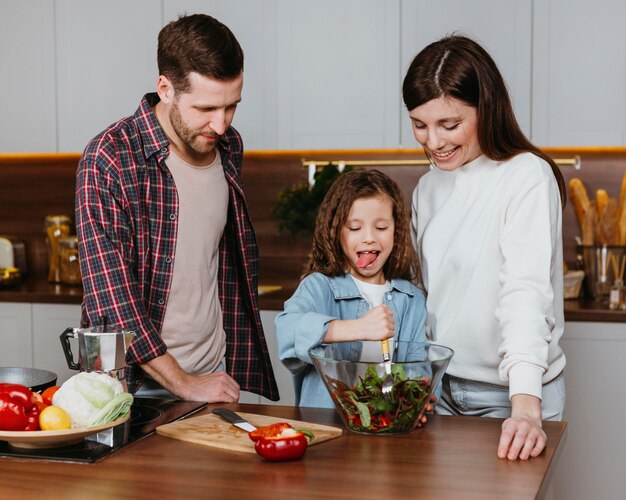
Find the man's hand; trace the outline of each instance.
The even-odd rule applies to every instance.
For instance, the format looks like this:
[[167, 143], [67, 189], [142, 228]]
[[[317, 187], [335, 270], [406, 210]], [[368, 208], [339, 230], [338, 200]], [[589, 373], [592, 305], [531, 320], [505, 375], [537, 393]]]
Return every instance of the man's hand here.
[[210, 403], [219, 402], [238, 402], [240, 395], [240, 386], [233, 378], [224, 371], [219, 371], [211, 373], [197, 376], [189, 375], [184, 388], [179, 396], [186, 400], [197, 401], [206, 401]]
[[545, 447], [547, 439], [546, 435], [542, 428], [541, 413], [541, 400], [533, 396], [522, 394], [512, 396], [512, 416], [503, 422], [501, 435], [497, 452], [499, 458], [513, 460], [519, 459], [526, 460], [531, 457], [539, 456]]
[[154, 380], [170, 392], [180, 398], [188, 401], [227, 402], [238, 402], [240, 393], [240, 386], [233, 378], [224, 371], [220, 371], [202, 375], [191, 375], [184, 371], [173, 357], [166, 353], [141, 365], [142, 369]]

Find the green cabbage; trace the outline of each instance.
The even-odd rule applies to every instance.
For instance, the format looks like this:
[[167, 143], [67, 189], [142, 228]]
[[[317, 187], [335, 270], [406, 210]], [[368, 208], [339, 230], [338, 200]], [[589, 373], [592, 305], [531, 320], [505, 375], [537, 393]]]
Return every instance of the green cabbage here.
[[53, 396], [52, 404], [66, 410], [72, 421], [72, 427], [77, 428], [108, 423], [128, 414], [133, 401], [133, 396], [125, 391], [120, 381], [104, 373], [88, 372], [80, 372], [66, 381]]

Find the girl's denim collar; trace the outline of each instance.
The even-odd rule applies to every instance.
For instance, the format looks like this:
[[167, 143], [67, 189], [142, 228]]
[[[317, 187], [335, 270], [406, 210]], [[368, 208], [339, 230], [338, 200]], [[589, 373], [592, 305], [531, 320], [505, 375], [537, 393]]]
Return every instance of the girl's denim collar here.
[[[336, 300], [347, 299], [361, 298], [361, 295], [354, 281], [347, 272], [344, 276], [329, 277], [330, 285]], [[405, 280], [399, 280], [393, 279], [390, 283], [392, 290], [412, 296], [414, 295], [413, 291], [409, 282]]]

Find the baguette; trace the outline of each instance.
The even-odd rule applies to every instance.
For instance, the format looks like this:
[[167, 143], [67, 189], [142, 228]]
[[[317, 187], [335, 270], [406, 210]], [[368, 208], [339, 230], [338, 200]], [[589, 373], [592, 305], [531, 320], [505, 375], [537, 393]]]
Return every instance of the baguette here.
[[[569, 183], [569, 191], [576, 217], [582, 232], [584, 232], [585, 219], [591, 216], [585, 216], [591, 204], [585, 188], [581, 180], [577, 178], [572, 178]], [[593, 242], [589, 243], [593, 245]]]
[[603, 189], [598, 189], [596, 192], [596, 206], [598, 214], [598, 219], [601, 220], [608, 203], [609, 197], [607, 191]]
[[593, 245], [595, 240], [598, 229], [597, 218], [597, 212], [595, 206], [590, 204], [583, 217], [583, 221], [581, 225], [582, 241], [582, 245]]
[[625, 170], [622, 180], [619, 199], [618, 220], [619, 244], [622, 245], [626, 245], [626, 172]]
[[618, 245], [621, 237], [620, 235], [618, 221], [619, 223], [619, 213], [617, 200], [614, 198], [609, 198], [601, 216], [599, 220], [600, 232], [600, 244]]
[[619, 245], [626, 245], [626, 206], [623, 206], [621, 212], [619, 216], [618, 226], [619, 236]]
[[622, 180], [620, 192], [619, 201], [620, 213], [623, 213], [626, 208], [626, 172], [625, 170]]

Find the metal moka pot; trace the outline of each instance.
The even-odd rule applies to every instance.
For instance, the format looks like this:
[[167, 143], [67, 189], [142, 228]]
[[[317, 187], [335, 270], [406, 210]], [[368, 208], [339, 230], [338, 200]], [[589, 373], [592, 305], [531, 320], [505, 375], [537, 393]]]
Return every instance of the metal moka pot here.
[[[87, 328], [68, 328], [59, 336], [69, 369], [90, 372], [97, 372], [106, 373], [120, 380], [124, 379], [124, 373], [126, 365], [126, 353], [135, 336], [133, 331], [125, 330], [115, 327], [107, 327], [106, 322], [104, 324]], [[70, 343], [70, 338], [77, 339], [78, 343], [78, 362], [75, 362]]]

